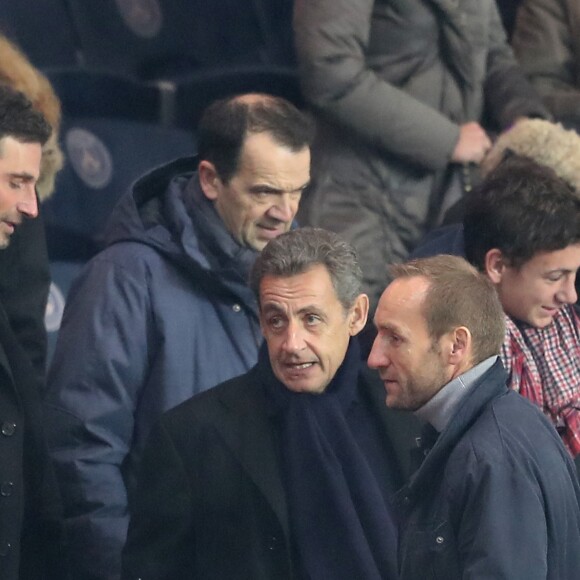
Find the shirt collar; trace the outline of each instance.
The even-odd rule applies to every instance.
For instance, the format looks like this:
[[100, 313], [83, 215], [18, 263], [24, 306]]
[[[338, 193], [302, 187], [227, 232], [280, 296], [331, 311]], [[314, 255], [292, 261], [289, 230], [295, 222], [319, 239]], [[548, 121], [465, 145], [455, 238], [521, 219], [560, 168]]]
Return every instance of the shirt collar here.
[[447, 384], [426, 403], [414, 412], [421, 419], [431, 424], [438, 432], [442, 432], [448, 425], [459, 403], [467, 394], [476, 382], [491, 368], [498, 358], [496, 355], [488, 358], [454, 379]]

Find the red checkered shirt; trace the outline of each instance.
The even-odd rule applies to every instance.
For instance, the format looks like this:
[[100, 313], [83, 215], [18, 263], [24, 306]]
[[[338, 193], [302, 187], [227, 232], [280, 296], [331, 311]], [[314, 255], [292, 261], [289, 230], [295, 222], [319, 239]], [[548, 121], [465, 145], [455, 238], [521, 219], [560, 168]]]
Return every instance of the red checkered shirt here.
[[539, 406], [555, 425], [564, 443], [573, 457], [580, 454], [580, 336], [579, 332], [580, 320], [573, 306], [563, 307], [548, 327], [540, 329], [521, 323], [516, 324], [511, 318], [506, 315], [506, 334], [501, 354], [502, 361], [510, 377], [508, 384], [513, 389]]

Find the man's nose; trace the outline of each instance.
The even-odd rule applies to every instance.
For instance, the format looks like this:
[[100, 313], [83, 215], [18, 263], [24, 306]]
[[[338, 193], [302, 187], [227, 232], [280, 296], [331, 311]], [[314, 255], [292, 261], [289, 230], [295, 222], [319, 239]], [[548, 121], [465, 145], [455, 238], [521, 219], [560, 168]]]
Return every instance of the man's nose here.
[[26, 185], [25, 190], [22, 194], [22, 198], [20, 200], [17, 204], [17, 209], [19, 213], [29, 218], [36, 218], [38, 215], [38, 201], [37, 196], [34, 185]]
[[374, 341], [367, 362], [368, 366], [372, 369], [377, 369], [387, 367], [390, 365], [390, 360], [388, 357], [386, 350], [381, 343], [380, 336], [377, 336]]
[[557, 297], [558, 301], [564, 304], [572, 304], [576, 303], [578, 297], [575, 285], [576, 280], [576, 276], [568, 276], [564, 281], [563, 285], [558, 292]]
[[274, 205], [269, 209], [269, 216], [281, 222], [291, 222], [295, 217], [298, 207], [299, 199], [294, 199], [291, 195], [286, 193], [281, 195]]
[[291, 353], [296, 353], [305, 348], [305, 342], [302, 330], [297, 323], [290, 323], [286, 331], [286, 334], [283, 346], [286, 352]]

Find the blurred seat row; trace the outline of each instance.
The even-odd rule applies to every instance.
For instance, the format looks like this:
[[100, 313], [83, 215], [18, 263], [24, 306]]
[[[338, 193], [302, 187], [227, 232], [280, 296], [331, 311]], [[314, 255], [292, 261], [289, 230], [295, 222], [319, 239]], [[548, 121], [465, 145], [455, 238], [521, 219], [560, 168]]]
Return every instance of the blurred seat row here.
[[56, 0], [19, 0], [0, 3], [0, 29], [18, 41], [33, 63], [42, 68], [70, 66], [83, 66], [95, 70], [106, 70], [144, 80], [165, 78], [195, 68], [248, 63], [287, 64], [292, 60], [291, 19], [292, 0], [222, 0], [211, 2], [204, 0]]

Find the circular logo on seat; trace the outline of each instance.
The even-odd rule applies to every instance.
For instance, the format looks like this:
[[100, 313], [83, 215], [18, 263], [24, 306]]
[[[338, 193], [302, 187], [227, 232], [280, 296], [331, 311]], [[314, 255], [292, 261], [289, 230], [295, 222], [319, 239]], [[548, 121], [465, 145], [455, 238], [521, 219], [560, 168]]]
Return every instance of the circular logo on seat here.
[[120, 14], [124, 22], [135, 35], [145, 38], [152, 38], [157, 36], [162, 28], [163, 18], [161, 7], [158, 0], [116, 0], [117, 6]]
[[65, 299], [63, 294], [59, 287], [53, 282], [50, 286], [44, 320], [45, 326], [48, 333], [57, 332], [60, 328], [65, 305]]
[[74, 170], [81, 180], [89, 187], [95, 189], [101, 189], [107, 186], [111, 181], [113, 170], [113, 164], [111, 156], [107, 148], [99, 138], [89, 131], [81, 128], [72, 128], [66, 133], [65, 144], [70, 162]]

